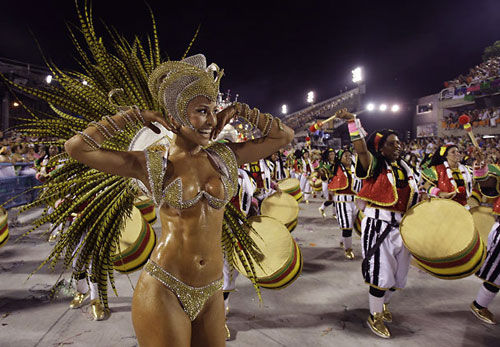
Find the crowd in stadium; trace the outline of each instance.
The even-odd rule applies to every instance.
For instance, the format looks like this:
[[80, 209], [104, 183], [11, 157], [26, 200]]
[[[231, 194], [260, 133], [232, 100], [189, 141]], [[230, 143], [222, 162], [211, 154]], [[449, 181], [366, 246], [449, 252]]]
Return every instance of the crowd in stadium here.
[[456, 87], [461, 85], [466, 84], [476, 83], [487, 79], [496, 77], [500, 76], [500, 57], [492, 57], [470, 69], [467, 74], [461, 74], [454, 79], [443, 83], [446, 88], [451, 87]]
[[477, 109], [461, 112], [451, 112], [444, 115], [443, 128], [453, 129], [459, 127], [458, 119], [460, 115], [465, 114], [469, 116], [471, 120], [474, 127], [483, 126], [496, 127], [500, 120], [500, 107], [490, 107], [492, 108]]

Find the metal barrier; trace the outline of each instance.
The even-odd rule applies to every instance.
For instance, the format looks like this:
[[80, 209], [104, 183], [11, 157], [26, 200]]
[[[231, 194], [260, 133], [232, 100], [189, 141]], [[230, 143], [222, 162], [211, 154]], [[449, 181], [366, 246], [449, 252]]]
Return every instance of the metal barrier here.
[[[4, 207], [7, 209], [32, 202], [37, 197], [38, 191], [32, 188], [40, 183], [35, 177], [34, 175], [23, 175], [17, 176], [0, 178], [0, 206], [6, 202], [9, 201]], [[6, 169], [15, 174], [16, 171], [20, 171], [13, 168], [17, 167], [25, 167], [34, 165], [31, 163], [17, 163], [13, 164], [7, 163], [0, 163], [0, 169], [5, 171]], [[16, 198], [10, 201], [9, 200], [15, 197]], [[11, 168], [15, 170], [8, 170]]]

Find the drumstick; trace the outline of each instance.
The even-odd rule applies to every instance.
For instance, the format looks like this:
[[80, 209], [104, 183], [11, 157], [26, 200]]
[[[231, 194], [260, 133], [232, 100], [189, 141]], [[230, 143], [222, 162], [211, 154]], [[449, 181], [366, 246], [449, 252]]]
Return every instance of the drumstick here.
[[472, 131], [472, 127], [470, 123], [470, 117], [464, 114], [459, 117], [459, 123], [464, 126], [463, 127], [469, 136], [473, 144], [476, 148], [480, 149], [480, 148], [474, 135]]

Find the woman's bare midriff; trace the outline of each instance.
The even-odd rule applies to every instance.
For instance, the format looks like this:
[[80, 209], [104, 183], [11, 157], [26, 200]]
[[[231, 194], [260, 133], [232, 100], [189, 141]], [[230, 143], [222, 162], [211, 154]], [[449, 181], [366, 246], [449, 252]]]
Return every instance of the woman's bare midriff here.
[[223, 266], [221, 236], [222, 224], [224, 209], [216, 210], [209, 206], [206, 200], [202, 199], [199, 203], [189, 209], [178, 210], [165, 205], [160, 208], [160, 218], [162, 226], [162, 233], [150, 258], [165, 270], [186, 284], [195, 287], [201, 287], [221, 278]]

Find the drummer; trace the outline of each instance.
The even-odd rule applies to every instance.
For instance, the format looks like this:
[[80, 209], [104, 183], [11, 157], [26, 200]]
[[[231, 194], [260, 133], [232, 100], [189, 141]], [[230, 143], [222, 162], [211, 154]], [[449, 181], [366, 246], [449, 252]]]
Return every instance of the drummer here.
[[287, 169], [285, 166], [285, 161], [281, 152], [276, 152], [266, 159], [266, 162], [271, 172], [271, 179], [276, 182], [278, 182], [282, 180], [287, 178]]
[[346, 259], [350, 260], [354, 260], [354, 254], [352, 248], [352, 232], [355, 218], [357, 213], [357, 209], [354, 201], [357, 193], [361, 187], [361, 181], [355, 176], [355, 169], [352, 160], [352, 154], [350, 150], [346, 150], [340, 149], [335, 156], [333, 168], [333, 176], [327, 188], [334, 194], [335, 208], [338, 222], [342, 232], [341, 245], [344, 249]]
[[388, 304], [394, 291], [405, 287], [410, 263], [410, 253], [403, 243], [399, 230], [399, 224], [405, 212], [418, 201], [418, 187], [411, 169], [400, 157], [402, 146], [397, 134], [391, 130], [382, 130], [374, 132], [365, 143], [366, 133], [362, 127], [360, 120], [347, 111], [340, 113], [339, 117], [348, 121], [348, 125], [351, 141], [357, 154], [356, 169], [356, 176], [363, 180], [362, 188], [358, 194], [358, 198], [367, 201], [362, 222], [362, 250], [363, 254], [362, 271], [365, 280], [369, 286], [369, 301], [370, 313], [367, 322], [373, 333], [383, 338], [390, 338], [391, 334], [385, 323], [392, 321], [392, 315], [388, 308]]
[[323, 218], [326, 218], [325, 209], [329, 206], [334, 204], [333, 196], [328, 189], [328, 185], [333, 176], [333, 172], [332, 171], [335, 158], [335, 151], [333, 148], [329, 148], [323, 152], [322, 156], [322, 160], [318, 169], [322, 182], [322, 189], [323, 195], [326, 200], [318, 209]]
[[[74, 276], [76, 291], [73, 299], [70, 303], [70, 309], [77, 309], [83, 306], [88, 298], [90, 301], [90, 306], [92, 319], [95, 321], [101, 321], [109, 318], [111, 314], [110, 310], [105, 308], [99, 297], [98, 282], [90, 275], [91, 269], [88, 272], [82, 271], [78, 268], [78, 257], [74, 256], [72, 265]], [[88, 204], [90, 200], [82, 204], [78, 207], [79, 214], [72, 215], [68, 220], [69, 224], [74, 223]], [[78, 250], [83, 243], [89, 230], [85, 230], [82, 234], [78, 245], [75, 250]], [[66, 223], [62, 223], [60, 231], [64, 228]], [[61, 205], [65, 201], [60, 201]]]
[[309, 205], [309, 198], [311, 194], [311, 185], [309, 179], [311, 175], [314, 172], [314, 168], [310, 159], [310, 152], [305, 148], [300, 151], [300, 158], [298, 158], [298, 171], [300, 175], [300, 187], [304, 197], [304, 202]]
[[469, 169], [460, 163], [462, 156], [457, 146], [453, 144], [447, 144], [437, 149], [432, 158], [428, 166], [422, 171], [422, 175], [426, 182], [424, 187], [429, 195], [435, 197], [451, 199], [463, 205], [468, 209], [467, 199], [471, 197], [473, 185], [473, 178]]
[[482, 160], [482, 154], [478, 152], [478, 162], [474, 166], [474, 179], [478, 182], [481, 193], [490, 198], [495, 198], [492, 213], [497, 218], [488, 236], [487, 249], [487, 256], [485, 261], [480, 269], [476, 274], [483, 282], [479, 290], [476, 298], [471, 305], [470, 309], [477, 318], [488, 324], [497, 324], [497, 321], [492, 313], [487, 308], [500, 290], [500, 189], [500, 166], [493, 164], [486, 165]]
[[253, 162], [248, 164], [245, 164], [244, 168], [250, 172], [256, 183], [257, 188], [253, 195], [258, 200], [259, 204], [267, 197], [273, 194], [276, 190], [276, 183], [272, 181], [271, 171], [270, 167], [265, 159], [261, 159], [257, 162]]

